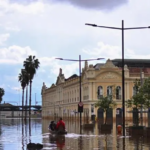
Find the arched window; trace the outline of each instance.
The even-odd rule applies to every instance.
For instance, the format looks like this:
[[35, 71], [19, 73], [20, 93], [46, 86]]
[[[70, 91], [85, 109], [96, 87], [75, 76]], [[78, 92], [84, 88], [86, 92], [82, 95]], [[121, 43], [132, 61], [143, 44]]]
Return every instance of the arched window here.
[[108, 86], [107, 89], [107, 96], [112, 96], [112, 86]]
[[97, 96], [98, 98], [99, 99], [103, 97], [103, 87], [102, 86], [98, 86]]
[[116, 91], [116, 99], [121, 99], [121, 87], [119, 86], [117, 86]]

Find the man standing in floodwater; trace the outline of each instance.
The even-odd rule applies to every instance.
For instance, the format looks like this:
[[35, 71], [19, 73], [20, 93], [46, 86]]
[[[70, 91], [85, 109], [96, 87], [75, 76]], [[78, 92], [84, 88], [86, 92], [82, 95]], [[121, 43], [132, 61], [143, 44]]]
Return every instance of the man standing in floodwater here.
[[65, 124], [63, 120], [62, 121], [62, 117], [61, 116], [56, 126], [56, 130], [60, 130], [59, 129], [61, 126], [65, 131]]

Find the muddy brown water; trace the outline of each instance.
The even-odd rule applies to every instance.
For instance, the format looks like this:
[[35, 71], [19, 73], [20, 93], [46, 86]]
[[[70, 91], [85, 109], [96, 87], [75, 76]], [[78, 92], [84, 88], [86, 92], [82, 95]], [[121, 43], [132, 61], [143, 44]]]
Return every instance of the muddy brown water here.
[[27, 145], [29, 142], [34, 143], [39, 143], [43, 144], [43, 150], [98, 150], [150, 150], [150, 139], [146, 137], [140, 136], [130, 136], [128, 133], [125, 138], [121, 135], [118, 135], [116, 129], [116, 125], [115, 123], [113, 124], [111, 132], [100, 131], [99, 128], [98, 124], [96, 122], [93, 128], [86, 128], [82, 129], [82, 134], [80, 134], [80, 123], [77, 121], [66, 121], [66, 127], [68, 131], [68, 134], [63, 136], [59, 136], [51, 135], [48, 130], [48, 125], [50, 121], [51, 120], [41, 119], [31, 119], [31, 121], [30, 126], [28, 119], [26, 123], [20, 119], [0, 119], [0, 150], [27, 150]]

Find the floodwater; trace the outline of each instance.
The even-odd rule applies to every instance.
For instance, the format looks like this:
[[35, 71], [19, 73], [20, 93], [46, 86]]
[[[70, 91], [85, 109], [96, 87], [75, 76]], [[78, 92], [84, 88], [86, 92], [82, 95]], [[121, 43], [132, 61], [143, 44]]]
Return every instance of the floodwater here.
[[22, 120], [20, 119], [0, 119], [0, 150], [27, 150], [27, 145], [29, 142], [34, 143], [38, 143], [43, 144], [43, 149], [41, 150], [150, 150], [150, 139], [147, 139], [143, 137], [132, 137], [128, 135], [128, 136], [124, 137], [120, 135], [117, 135], [116, 130], [115, 131], [116, 127], [115, 124], [111, 133], [100, 133], [98, 129], [97, 123], [96, 123], [94, 128], [90, 129], [82, 129], [82, 134], [80, 134], [79, 122], [77, 121], [66, 121], [66, 127], [68, 131], [68, 134], [64, 136], [54, 136], [49, 133], [48, 129], [48, 125], [50, 121], [50, 120], [35, 119], [31, 119], [31, 123], [27, 122], [22, 124]]

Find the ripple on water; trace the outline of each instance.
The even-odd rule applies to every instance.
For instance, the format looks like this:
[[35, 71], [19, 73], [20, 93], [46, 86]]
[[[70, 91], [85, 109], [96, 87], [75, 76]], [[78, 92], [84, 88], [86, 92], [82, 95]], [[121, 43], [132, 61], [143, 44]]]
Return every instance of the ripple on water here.
[[[125, 140], [125, 150], [128, 149], [137, 149], [142, 147], [143, 150], [150, 149], [150, 139], [141, 138], [137, 139], [130, 136], [122, 137], [124, 136], [117, 136], [114, 131], [112, 134], [106, 134], [108, 135], [102, 134], [100, 135], [97, 128], [96, 128], [91, 132], [84, 132], [84, 130], [82, 135], [76, 133], [79, 133], [78, 129], [78, 125], [77, 123], [74, 129], [71, 124], [76, 124], [73, 122], [68, 122], [68, 124], [66, 123], [68, 131], [72, 131], [63, 137], [65, 137], [64, 147], [63, 150], [76, 150], [80, 149], [85, 150], [98, 150], [107, 149], [122, 150], [123, 148], [123, 140]], [[60, 141], [56, 141], [59, 140], [54, 138], [50, 139], [50, 134], [47, 130], [47, 126], [49, 123], [49, 121], [42, 124], [41, 121], [36, 120], [32, 120], [31, 127], [32, 127], [31, 134], [29, 132], [29, 126], [28, 122], [27, 124], [24, 128], [24, 133], [22, 136], [22, 127], [21, 120], [15, 120], [13, 121], [8, 119], [2, 122], [0, 121], [1, 125], [0, 132], [0, 150], [9, 150], [11, 149], [18, 150], [22, 149], [22, 144], [26, 150], [26, 146], [30, 141], [36, 143], [40, 143], [44, 146], [43, 150], [55, 150], [59, 149], [58, 145]], [[71, 125], [70, 128], [69, 129], [69, 124]]]
[[74, 138], [85, 137], [89, 137], [87, 138], [92, 137], [104, 137], [104, 135], [91, 135], [93, 134], [89, 135], [84, 134], [80, 135], [82, 134], [69, 133], [65, 135], [65, 137], [70, 138]]

